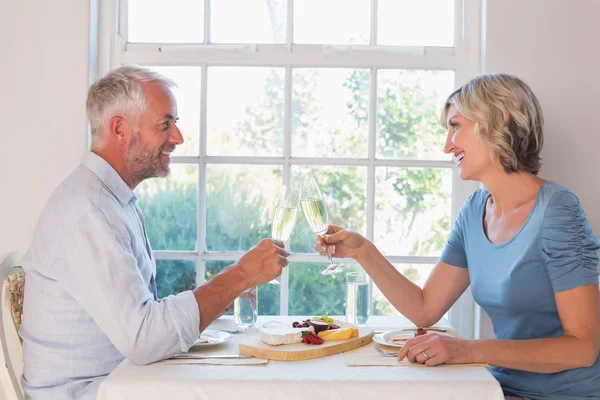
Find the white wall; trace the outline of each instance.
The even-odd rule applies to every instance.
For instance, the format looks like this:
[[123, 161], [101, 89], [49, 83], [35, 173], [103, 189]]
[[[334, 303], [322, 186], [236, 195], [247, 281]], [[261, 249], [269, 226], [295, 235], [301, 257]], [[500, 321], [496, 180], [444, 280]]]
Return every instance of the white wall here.
[[0, 50], [0, 139], [0, 255], [11, 250], [26, 250], [30, 241], [33, 228], [48, 196], [56, 185], [78, 164], [86, 148], [87, 123], [85, 113], [85, 100], [88, 84], [89, 22], [90, 6], [87, 0], [20, 0], [16, 1], [2, 0], [0, 8], [0, 36], [2, 43]]
[[[0, 145], [0, 257], [6, 252], [14, 250], [24, 251], [28, 246], [34, 226], [47, 198], [53, 189], [79, 162], [86, 148], [87, 126], [85, 111], [85, 99], [88, 85], [90, 12], [89, 2], [82, 0], [20, 0], [16, 1], [2, 0], [0, 7], [0, 36], [2, 44], [0, 51]], [[6, 398], [0, 389], [0, 399]]]
[[[540, 175], [544, 178], [554, 180], [568, 187], [578, 195], [596, 234], [600, 235], [600, 133], [600, 25], [600, 0], [487, 0], [484, 25], [485, 30], [483, 59], [485, 72], [501, 72], [515, 74], [527, 82], [539, 98], [545, 114], [545, 143], [542, 155], [544, 164]], [[483, 336], [494, 336], [488, 319], [484, 316], [480, 329]]]
[[579, 197], [596, 233], [600, 234], [600, 132], [600, 25], [600, 0], [487, 0], [487, 26], [485, 60], [485, 72], [505, 72], [515, 74], [530, 84], [540, 101], [545, 113], [545, 143], [544, 147], [542, 177], [554, 180], [571, 188]]

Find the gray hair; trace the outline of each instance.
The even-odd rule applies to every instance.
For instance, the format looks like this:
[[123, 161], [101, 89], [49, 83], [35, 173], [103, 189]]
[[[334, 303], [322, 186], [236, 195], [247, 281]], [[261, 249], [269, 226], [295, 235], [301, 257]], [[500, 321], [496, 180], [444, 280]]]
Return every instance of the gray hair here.
[[527, 172], [537, 175], [541, 167], [541, 159], [540, 154], [543, 144], [543, 115], [541, 107], [536, 97], [529, 86], [520, 79], [512, 75], [504, 74], [483, 74], [472, 79], [449, 96], [444, 106], [441, 118], [442, 125], [447, 129], [447, 116], [450, 105], [454, 105], [459, 112], [469, 119], [475, 122], [475, 135], [478, 141], [490, 148], [491, 154], [494, 158], [498, 157], [502, 166], [507, 173], [520, 171]]
[[86, 104], [86, 110], [91, 128], [93, 147], [101, 142], [101, 134], [113, 116], [120, 116], [130, 119], [133, 124], [137, 125], [139, 118], [147, 109], [148, 105], [142, 85], [149, 83], [160, 83], [169, 88], [176, 87], [175, 82], [148, 68], [134, 65], [125, 65], [111, 71], [94, 82], [89, 89]]

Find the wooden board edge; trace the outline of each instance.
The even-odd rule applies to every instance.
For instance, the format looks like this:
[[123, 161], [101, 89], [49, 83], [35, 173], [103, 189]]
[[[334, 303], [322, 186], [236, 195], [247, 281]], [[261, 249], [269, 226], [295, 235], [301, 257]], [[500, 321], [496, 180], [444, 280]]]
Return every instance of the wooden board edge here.
[[273, 349], [265, 350], [242, 344], [239, 344], [239, 354], [277, 361], [299, 361], [324, 357], [349, 351], [367, 345], [373, 341], [374, 332], [372, 330], [369, 334], [344, 343], [341, 343], [335, 347], [335, 352], [331, 353], [332, 347], [317, 348], [315, 344], [313, 348], [303, 353], [295, 352], [280, 351]]

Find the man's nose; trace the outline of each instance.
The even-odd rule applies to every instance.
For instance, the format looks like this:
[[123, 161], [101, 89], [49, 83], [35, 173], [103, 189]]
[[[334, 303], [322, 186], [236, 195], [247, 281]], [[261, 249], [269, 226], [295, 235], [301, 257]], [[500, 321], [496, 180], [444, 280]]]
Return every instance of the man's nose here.
[[171, 138], [172, 142], [178, 145], [180, 145], [184, 143], [184, 139], [180, 130], [178, 126], [176, 125], [174, 125], [175, 128]]

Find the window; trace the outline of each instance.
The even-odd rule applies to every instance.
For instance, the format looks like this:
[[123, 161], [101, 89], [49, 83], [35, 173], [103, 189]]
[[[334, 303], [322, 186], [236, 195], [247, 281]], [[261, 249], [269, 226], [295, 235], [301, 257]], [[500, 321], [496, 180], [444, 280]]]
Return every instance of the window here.
[[[270, 236], [270, 213], [278, 184], [295, 182], [300, 175], [310, 172], [316, 177], [326, 198], [331, 222], [352, 228], [372, 240], [403, 274], [422, 286], [439, 256], [458, 210], [475, 185], [459, 181], [451, 158], [442, 152], [445, 134], [437, 118], [446, 95], [478, 70], [478, 0], [113, 0], [112, 17], [101, 20], [101, 36], [114, 46], [100, 46], [100, 72], [127, 62], [149, 66], [176, 81], [180, 124], [186, 142], [174, 153], [170, 178], [145, 181], [137, 190], [157, 262], [157, 280], [160, 297], [192, 288], [212, 278], [262, 238]], [[326, 276], [318, 274], [328, 262], [312, 250], [314, 237], [301, 215], [289, 244], [292, 254], [280, 286], [265, 285], [259, 289], [259, 314], [268, 315], [344, 314], [345, 274]], [[398, 313], [373, 285], [373, 314], [386, 315]], [[469, 300], [450, 311], [460, 329], [470, 323], [472, 304]], [[346, 259], [352, 270], [360, 267]]]

